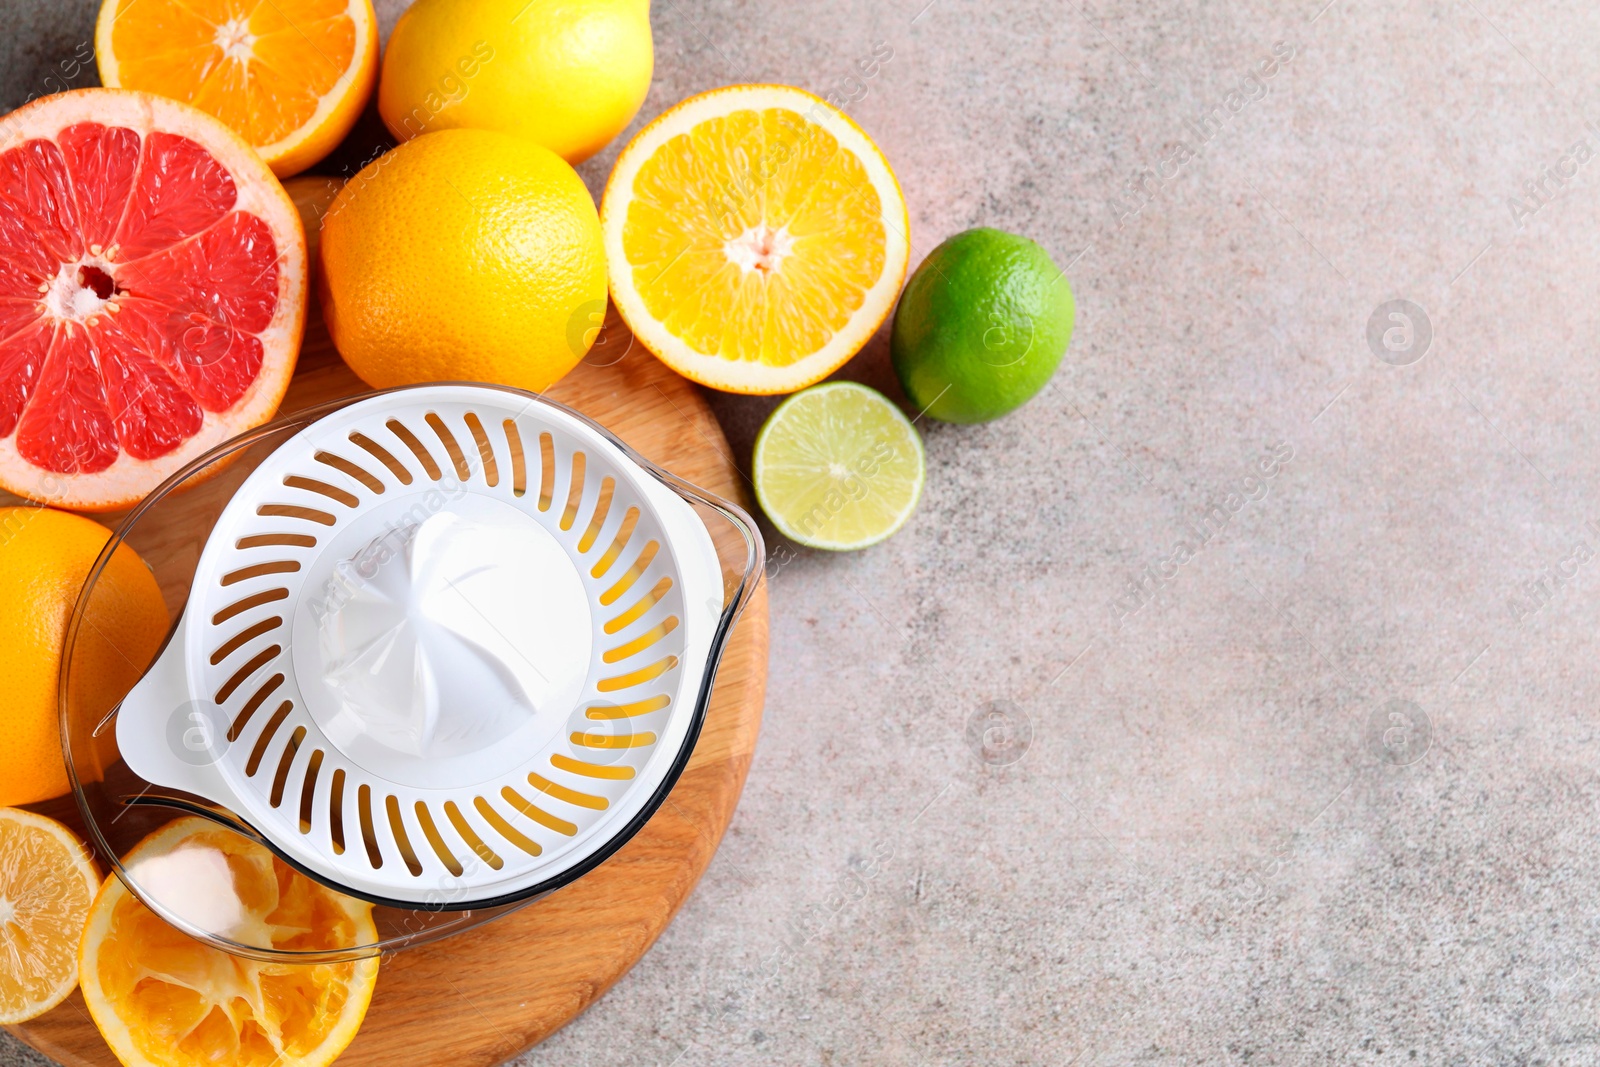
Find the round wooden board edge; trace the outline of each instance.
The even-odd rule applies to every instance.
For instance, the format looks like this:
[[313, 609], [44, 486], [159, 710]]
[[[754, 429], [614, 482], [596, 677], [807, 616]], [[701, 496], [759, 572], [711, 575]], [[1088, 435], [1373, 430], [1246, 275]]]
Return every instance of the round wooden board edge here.
[[[766, 579], [761, 577], [728, 642], [705, 726], [688, 767], [658, 812], [618, 853], [584, 878], [528, 906], [462, 935], [395, 954], [384, 962], [365, 1025], [338, 1062], [345, 1067], [403, 1062], [418, 1067], [492, 1067], [537, 1045], [591, 1006], [647, 952], [692, 892], [719, 847], [743, 791], [763, 713], [769, 643]], [[749, 496], [720, 427], [700, 390], [646, 353], [605, 368], [585, 364], [551, 390], [553, 397], [598, 419], [648, 456], [710, 491], [750, 508]], [[70, 1067], [119, 1067], [89, 1016], [77, 989], [63, 1004], [35, 1020], [4, 1028], [27, 1046]], [[511, 945], [540, 941], [529, 932], [551, 927], [613, 949], [538, 995], [522, 972], [496, 976], [492, 965], [525, 960]], [[313, 320], [283, 412], [366, 389], [332, 352], [319, 322]], [[675, 460], [638, 438], [657, 399], [698, 432], [670, 437], [671, 444], [690, 453]], [[618, 919], [609, 940], [595, 937], [597, 897], [630, 891], [649, 899], [643, 912]], [[631, 394], [649, 403], [610, 415], [602, 410]], [[454, 1023], [441, 1019], [442, 1001], [454, 996], [464, 1002]], [[518, 1008], [495, 1018], [497, 992]], [[548, 955], [538, 960], [548, 974], [554, 961]], [[634, 878], [636, 865], [651, 878]], [[489, 989], [470, 989], [488, 979]]]

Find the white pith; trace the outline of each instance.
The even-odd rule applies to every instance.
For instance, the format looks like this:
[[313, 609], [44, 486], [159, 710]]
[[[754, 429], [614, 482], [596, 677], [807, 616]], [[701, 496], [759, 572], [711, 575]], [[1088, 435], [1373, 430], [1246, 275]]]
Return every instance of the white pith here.
[[775, 230], [762, 223], [745, 231], [724, 246], [724, 252], [729, 261], [740, 267], [743, 275], [758, 271], [763, 275], [768, 275], [780, 269], [783, 259], [793, 252], [794, 239], [783, 226]]
[[225, 21], [217, 26], [214, 41], [217, 47], [222, 51], [225, 58], [244, 64], [253, 59], [256, 36], [249, 31], [247, 19], [236, 16]]
[[82, 267], [93, 267], [103, 271], [115, 282], [115, 272], [112, 264], [106, 258], [91, 255], [63, 263], [54, 279], [48, 283], [43, 302], [48, 315], [59, 322], [68, 321], [79, 323], [93, 322], [103, 309], [114, 314], [118, 309], [113, 297], [102, 298], [91, 288], [80, 281]]
[[[614, 302], [636, 336], [666, 364], [698, 381], [722, 389], [755, 394], [789, 392], [823, 378], [860, 350], [892, 307], [904, 278], [909, 254], [909, 228], [903, 197], [888, 165], [875, 145], [842, 114], [815, 95], [787, 86], [763, 85], [714, 90], [677, 106], [644, 129], [622, 153], [607, 184], [600, 214]], [[664, 143], [703, 122], [737, 110], [763, 110], [784, 108], [823, 128], [859, 159], [883, 206], [885, 268], [849, 320], [823, 348], [787, 366], [777, 367], [754, 361], [737, 361], [698, 352], [655, 320], [634, 284], [633, 271], [624, 250], [623, 233], [637, 173]], [[733, 250], [743, 242], [754, 252], [782, 231], [759, 223], [723, 248], [733, 262], [746, 252]], [[770, 256], [777, 244], [768, 244], [766, 260], [780, 272], [782, 257]]]

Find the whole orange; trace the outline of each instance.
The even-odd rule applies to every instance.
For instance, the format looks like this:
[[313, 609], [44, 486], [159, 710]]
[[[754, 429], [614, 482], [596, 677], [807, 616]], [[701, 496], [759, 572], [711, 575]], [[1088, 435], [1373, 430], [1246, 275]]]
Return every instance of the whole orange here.
[[[79, 515], [47, 508], [0, 507], [0, 673], [7, 680], [6, 699], [0, 703], [0, 806], [26, 804], [62, 795], [70, 788], [59, 738], [57, 692], [68, 622], [91, 567], [112, 534], [105, 527]], [[90, 715], [108, 712], [142, 674], [167, 634], [169, 619], [159, 586], [145, 562], [125, 544], [112, 555], [85, 613], [74, 663], [74, 697]], [[101, 758], [107, 761], [112, 751], [101, 750]]]
[[323, 313], [336, 348], [359, 377], [376, 388], [445, 380], [476, 380], [541, 391], [572, 369], [591, 345], [606, 308], [606, 269], [597, 211], [588, 190], [571, 166], [548, 149], [505, 133], [473, 128], [424, 133], [369, 164], [341, 190], [323, 219], [320, 254]]

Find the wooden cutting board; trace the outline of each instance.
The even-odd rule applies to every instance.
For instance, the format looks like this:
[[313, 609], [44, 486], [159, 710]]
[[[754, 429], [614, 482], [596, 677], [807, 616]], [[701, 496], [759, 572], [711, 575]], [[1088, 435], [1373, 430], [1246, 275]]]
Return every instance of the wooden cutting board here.
[[[477, 1067], [500, 1063], [542, 1040], [593, 1003], [650, 948], [697, 883], [720, 842], [741, 792], [759, 730], [767, 669], [768, 619], [764, 585], [758, 589], [734, 632], [719, 671], [707, 721], [689, 765], [661, 809], [614, 857], [570, 886], [478, 929], [391, 956], [383, 962], [372, 1003], [359, 1035], [339, 1061], [340, 1066]], [[550, 390], [548, 395], [598, 420], [644, 455], [713, 493], [749, 506], [749, 495], [722, 434], [699, 390], [654, 359], [613, 318], [590, 358]], [[79, 992], [39, 1019], [7, 1029], [19, 1039], [69, 1067], [119, 1067], [85, 1010]], [[319, 320], [313, 315], [296, 374], [282, 409], [286, 412], [366, 390], [336, 355]], [[78, 821], [69, 801], [37, 806], [46, 813]]]

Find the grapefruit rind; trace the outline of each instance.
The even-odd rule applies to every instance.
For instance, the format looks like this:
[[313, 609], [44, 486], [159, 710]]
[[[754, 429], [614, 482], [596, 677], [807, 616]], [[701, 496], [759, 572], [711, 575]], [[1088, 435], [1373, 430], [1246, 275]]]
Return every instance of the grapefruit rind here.
[[[794, 87], [779, 85], [742, 85], [708, 91], [680, 103], [651, 122], [623, 150], [607, 182], [600, 213], [612, 299], [628, 326], [645, 347], [677, 372], [704, 386], [742, 394], [763, 395], [793, 392], [821, 380], [849, 360], [870, 339], [893, 308], [908, 267], [910, 225], [903, 193], [885, 157], [871, 139], [846, 115], [817, 95]], [[737, 361], [700, 352], [667, 329], [649, 311], [634, 284], [623, 235], [635, 180], [641, 168], [664, 143], [704, 122], [738, 110], [788, 109], [820, 127], [855, 155], [867, 172], [882, 205], [885, 236], [885, 267], [853, 315], [823, 348], [782, 367], [755, 361]]]
[[278, 247], [278, 291], [273, 316], [266, 328], [254, 334], [263, 347], [262, 366], [244, 394], [224, 413], [205, 412], [200, 430], [170, 452], [154, 459], [136, 459], [122, 449], [109, 467], [88, 474], [47, 471], [24, 458], [18, 450], [16, 433], [0, 440], [0, 488], [48, 505], [86, 511], [107, 511], [125, 509], [200, 454], [243, 431], [268, 421], [278, 408], [291, 378], [304, 328], [307, 291], [306, 238], [297, 210], [280, 183], [245, 140], [213, 117], [186, 104], [130, 89], [85, 89], [39, 98], [0, 120], [0, 155], [35, 138], [53, 139], [64, 128], [83, 122], [134, 129], [142, 139], [159, 130], [190, 138], [202, 146], [230, 173], [238, 194], [232, 210], [254, 214], [266, 222]]

